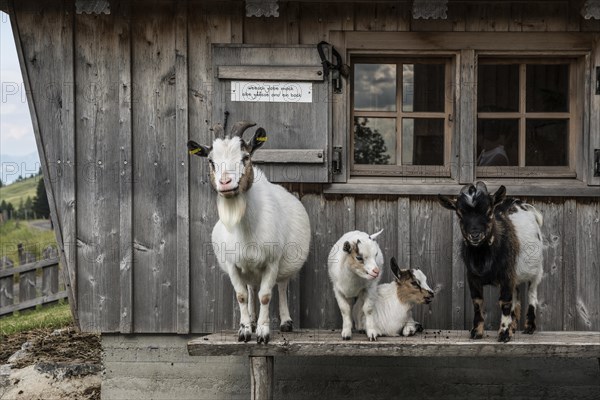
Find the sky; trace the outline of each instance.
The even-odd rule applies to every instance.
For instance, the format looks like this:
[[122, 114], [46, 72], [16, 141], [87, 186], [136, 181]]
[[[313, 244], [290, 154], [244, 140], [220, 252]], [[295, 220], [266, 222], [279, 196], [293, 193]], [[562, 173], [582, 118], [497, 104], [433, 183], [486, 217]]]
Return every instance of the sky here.
[[0, 110], [0, 154], [17, 156], [30, 154], [36, 151], [36, 147], [31, 120], [18, 59], [9, 19], [7, 14], [0, 12], [0, 79], [1, 87]]
[[5, 184], [13, 182], [19, 175], [26, 176], [36, 172], [39, 167], [39, 162], [33, 129], [14, 40], [12, 33], [10, 21], [7, 14], [0, 12], [0, 157], [0, 179]]

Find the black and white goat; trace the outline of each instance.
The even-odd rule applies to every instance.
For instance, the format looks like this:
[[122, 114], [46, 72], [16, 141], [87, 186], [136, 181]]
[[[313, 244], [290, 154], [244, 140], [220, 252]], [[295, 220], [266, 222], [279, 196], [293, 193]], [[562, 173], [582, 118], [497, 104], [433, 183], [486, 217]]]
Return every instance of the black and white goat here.
[[509, 341], [517, 328], [517, 323], [520, 317], [520, 304], [518, 300], [518, 284], [525, 282], [529, 283], [528, 296], [529, 303], [524, 333], [531, 334], [536, 330], [535, 314], [538, 303], [537, 289], [543, 275], [542, 238], [540, 229], [543, 222], [542, 215], [531, 205], [516, 199], [505, 197], [506, 190], [503, 185], [493, 194], [489, 193], [485, 184], [480, 181], [463, 187], [457, 199], [451, 199], [445, 196], [439, 195], [439, 202], [443, 207], [455, 211], [460, 221], [460, 226], [464, 240], [462, 244], [462, 258], [466, 266], [468, 282], [475, 312], [471, 337], [477, 339], [484, 336], [483, 285], [495, 285], [500, 287], [500, 297], [499, 302], [502, 312], [498, 341], [505, 342]]
[[249, 143], [242, 139], [243, 131], [256, 124], [244, 121], [235, 124], [229, 136], [225, 137], [222, 126], [218, 125], [214, 128], [217, 136], [210, 147], [201, 145], [193, 141], [188, 142], [188, 149], [191, 154], [207, 158], [210, 164], [210, 182], [217, 195], [217, 208], [219, 219], [212, 232], [212, 243], [220, 266], [229, 276], [235, 291], [241, 314], [238, 340], [249, 341], [256, 316], [255, 307], [256, 289], [261, 304], [256, 330], [258, 342], [268, 343], [270, 336], [269, 306], [273, 287], [277, 283], [279, 290], [280, 331], [292, 331], [292, 324], [287, 303], [287, 287], [289, 279], [301, 269], [308, 255], [311, 234], [308, 215], [300, 201], [281, 186], [270, 183], [257, 167], [253, 166], [251, 158], [254, 153], [267, 140], [264, 128], [258, 128]]

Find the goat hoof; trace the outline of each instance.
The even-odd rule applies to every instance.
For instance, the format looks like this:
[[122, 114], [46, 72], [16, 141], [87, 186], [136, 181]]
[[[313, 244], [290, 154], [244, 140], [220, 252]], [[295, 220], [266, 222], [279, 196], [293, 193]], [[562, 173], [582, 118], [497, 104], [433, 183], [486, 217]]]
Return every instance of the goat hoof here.
[[483, 337], [483, 333], [479, 333], [474, 327], [470, 332], [470, 335], [471, 339], [482, 339]]
[[347, 340], [351, 340], [351, 336], [346, 336], [342, 335], [342, 340], [347, 341]]
[[280, 331], [283, 332], [292, 332], [293, 330], [293, 321], [291, 320], [289, 320], [280, 325]]
[[534, 333], [536, 329], [536, 327], [534, 326], [526, 326], [522, 333], [526, 334], [530, 334], [530, 335]]
[[423, 324], [417, 323], [415, 325], [416, 330], [417, 334], [419, 332], [423, 332], [424, 330], [423, 326], [421, 325]]
[[257, 342], [258, 344], [263, 343], [266, 345], [269, 341], [270, 340], [270, 336], [271, 335], [267, 334], [262, 336], [257, 336]]
[[506, 329], [506, 330], [499, 332], [498, 338], [498, 342], [503, 342], [505, 343], [510, 341], [511, 340], [510, 329]]
[[244, 325], [240, 325], [240, 329], [238, 331], [238, 341], [241, 342], [248, 342], [251, 338], [252, 331], [249, 325], [245, 326]]

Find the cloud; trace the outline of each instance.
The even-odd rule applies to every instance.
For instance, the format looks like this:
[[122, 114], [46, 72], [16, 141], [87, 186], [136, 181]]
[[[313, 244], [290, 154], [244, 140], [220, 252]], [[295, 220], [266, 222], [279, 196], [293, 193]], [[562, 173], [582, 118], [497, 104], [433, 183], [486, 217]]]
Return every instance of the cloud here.
[[2, 141], [11, 140], [20, 140], [25, 138], [33, 134], [30, 127], [22, 124], [7, 123], [3, 122], [0, 125], [0, 129], [2, 132]]

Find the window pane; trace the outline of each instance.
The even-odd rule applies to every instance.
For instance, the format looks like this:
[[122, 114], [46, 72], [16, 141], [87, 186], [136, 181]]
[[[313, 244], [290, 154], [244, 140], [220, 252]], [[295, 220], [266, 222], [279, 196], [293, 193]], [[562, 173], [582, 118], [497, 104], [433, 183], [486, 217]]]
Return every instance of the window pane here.
[[404, 118], [402, 121], [402, 165], [444, 165], [444, 119], [420, 119]]
[[526, 166], [564, 166], [568, 165], [568, 120], [550, 119], [528, 119], [526, 122]]
[[519, 135], [518, 133], [519, 119], [478, 119], [477, 130], [477, 155], [478, 153], [477, 165], [482, 166], [518, 166], [518, 149]]
[[408, 112], [443, 112], [445, 99], [445, 64], [403, 64], [403, 111]]
[[569, 65], [546, 65], [532, 64], [526, 66], [526, 108], [527, 112], [568, 112], [569, 70]]
[[502, 65], [480, 64], [478, 67], [478, 105], [477, 103], [478, 112], [515, 112], [519, 110], [519, 65]]
[[354, 64], [354, 106], [355, 110], [364, 111], [396, 111], [396, 64]]
[[354, 124], [354, 162], [357, 164], [396, 164], [396, 118], [375, 118], [355, 117]]

